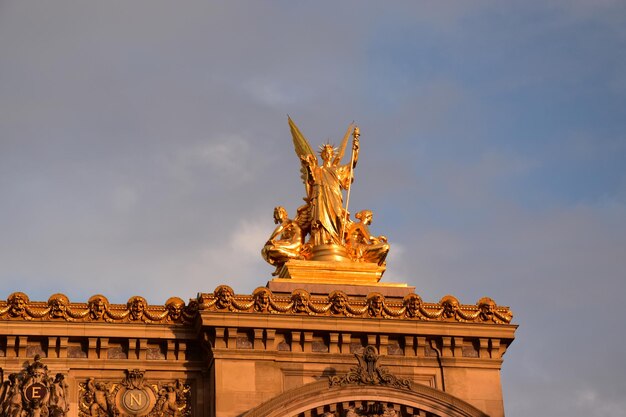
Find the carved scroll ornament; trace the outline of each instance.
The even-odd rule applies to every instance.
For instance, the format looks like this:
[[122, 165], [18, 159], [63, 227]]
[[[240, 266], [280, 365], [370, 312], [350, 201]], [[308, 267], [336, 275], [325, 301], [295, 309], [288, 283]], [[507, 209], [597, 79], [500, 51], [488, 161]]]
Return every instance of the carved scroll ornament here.
[[411, 389], [411, 382], [407, 379], [401, 379], [390, 373], [387, 369], [380, 366], [379, 363], [380, 358], [374, 346], [369, 345], [365, 347], [362, 354], [354, 354], [358, 362], [358, 366], [353, 368], [344, 376], [332, 376], [329, 381], [329, 386], [341, 386], [354, 384], [359, 385], [382, 385], [402, 389]]

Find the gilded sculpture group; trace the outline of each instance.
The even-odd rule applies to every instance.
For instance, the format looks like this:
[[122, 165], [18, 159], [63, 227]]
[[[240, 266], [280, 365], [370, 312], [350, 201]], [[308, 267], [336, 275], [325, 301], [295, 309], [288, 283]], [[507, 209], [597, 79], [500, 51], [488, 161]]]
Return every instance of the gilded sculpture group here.
[[[321, 165], [307, 140], [301, 133], [293, 121], [289, 118], [289, 122], [296, 154], [300, 158], [302, 179], [305, 187], [305, 204], [297, 208], [295, 219], [290, 219], [285, 208], [281, 206], [274, 208], [274, 221], [278, 225], [270, 236], [262, 250], [262, 256], [269, 263], [277, 268], [274, 274], [278, 274], [280, 268], [290, 260], [345, 261], [373, 263], [383, 267], [389, 248], [386, 236], [373, 236], [368, 229], [374, 214], [368, 210], [359, 211], [355, 216], [356, 221], [351, 220], [347, 207], [350, 194], [350, 186], [354, 178], [354, 169], [358, 161], [360, 145], [359, 139], [360, 133], [358, 127], [350, 125], [338, 150], [328, 143], [320, 147]], [[351, 134], [352, 136], [352, 150], [349, 164], [341, 164]], [[344, 206], [343, 190], [347, 190], [346, 206]]]

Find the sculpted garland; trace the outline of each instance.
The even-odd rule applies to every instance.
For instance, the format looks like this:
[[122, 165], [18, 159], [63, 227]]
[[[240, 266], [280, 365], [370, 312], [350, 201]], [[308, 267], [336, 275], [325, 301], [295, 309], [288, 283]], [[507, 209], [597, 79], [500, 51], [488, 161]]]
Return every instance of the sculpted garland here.
[[424, 303], [418, 294], [407, 294], [402, 300], [388, 299], [378, 292], [373, 292], [364, 298], [354, 298], [339, 290], [331, 292], [328, 296], [313, 296], [305, 290], [297, 289], [288, 296], [273, 294], [267, 287], [259, 287], [250, 295], [236, 295], [231, 287], [221, 284], [211, 293], [199, 293], [197, 300], [191, 300], [187, 305], [178, 297], [169, 298], [164, 306], [149, 306], [143, 297], [133, 295], [125, 305], [110, 304], [103, 295], [92, 296], [87, 303], [70, 303], [64, 294], [53, 294], [47, 303], [30, 302], [26, 294], [19, 292], [11, 294], [5, 303], [0, 301], [0, 320], [63, 320], [71, 322], [87, 322], [96, 321], [129, 323], [138, 322], [149, 324], [192, 324], [200, 310], [211, 311], [276, 314], [302, 314], [314, 316], [337, 316], [350, 317], [450, 321], [505, 324], [510, 322], [513, 316], [508, 307], [498, 306], [490, 297], [483, 297], [474, 305], [461, 305], [453, 295], [446, 295], [437, 303]]
[[267, 287], [259, 287], [250, 295], [236, 295], [230, 286], [222, 285], [217, 287], [213, 293], [201, 293], [198, 297], [198, 306], [199, 310], [279, 314], [304, 314], [314, 316], [333, 316], [394, 319], [427, 320], [505, 324], [510, 322], [513, 316], [508, 307], [498, 306], [490, 297], [483, 297], [474, 305], [461, 305], [454, 296], [446, 295], [437, 303], [424, 303], [419, 295], [411, 293], [406, 295], [401, 301], [387, 300], [381, 293], [373, 292], [363, 299], [350, 298], [343, 291], [335, 290], [327, 296], [312, 296], [306, 290], [300, 289], [293, 291], [290, 296], [275, 296]]
[[31, 302], [26, 294], [22, 292], [16, 292], [9, 295], [5, 304], [0, 301], [0, 319], [47, 320], [64, 320], [70, 322], [87, 322], [91, 321], [122, 322], [165, 323], [178, 324], [191, 323], [197, 314], [197, 303], [193, 301], [186, 305], [184, 301], [177, 297], [172, 297], [167, 300], [164, 306], [149, 306], [145, 298], [138, 296], [131, 297], [125, 305], [110, 304], [107, 298], [100, 294], [90, 297], [87, 303], [71, 303], [66, 295], [58, 293], [51, 296], [46, 303], [38, 302]]

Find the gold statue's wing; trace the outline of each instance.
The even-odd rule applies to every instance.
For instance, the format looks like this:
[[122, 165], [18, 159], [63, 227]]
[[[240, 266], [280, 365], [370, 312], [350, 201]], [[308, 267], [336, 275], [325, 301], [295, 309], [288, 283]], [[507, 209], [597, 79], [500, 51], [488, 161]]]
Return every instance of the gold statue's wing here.
[[303, 156], [311, 155], [315, 155], [315, 153], [307, 140], [295, 124], [292, 119], [288, 116], [288, 120], [292, 135], [295, 151], [298, 157]]
[[348, 127], [348, 128], [344, 136], [336, 157], [334, 161], [335, 165], [339, 164], [345, 153], [346, 148], [348, 143], [351, 132], [353, 131], [355, 126], [354, 122], [352, 122]]
[[[288, 120], [292, 135], [294, 146], [295, 151], [299, 158], [306, 157], [312, 154], [316, 167], [317, 165], [317, 157], [314, 152], [309, 143], [290, 117], [288, 115]], [[307, 169], [304, 164], [301, 163], [301, 178], [304, 183], [307, 195], [308, 198], [310, 193], [309, 187], [308, 180], [309, 175]]]

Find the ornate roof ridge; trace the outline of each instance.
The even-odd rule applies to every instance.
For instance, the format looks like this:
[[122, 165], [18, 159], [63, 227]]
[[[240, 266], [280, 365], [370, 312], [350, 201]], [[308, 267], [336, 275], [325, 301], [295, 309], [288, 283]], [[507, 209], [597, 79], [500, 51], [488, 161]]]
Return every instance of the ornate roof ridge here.
[[170, 297], [164, 305], [149, 305], [144, 297], [134, 295], [124, 304], [111, 304], [104, 295], [98, 294], [91, 296], [86, 303], [80, 303], [70, 302], [68, 297], [61, 293], [52, 294], [47, 302], [33, 301], [23, 292], [14, 292], [8, 296], [6, 301], [0, 301], [0, 320], [31, 320], [52, 321], [85, 322], [128, 323], [136, 322], [150, 324], [191, 324], [197, 315], [198, 310], [196, 300], [191, 300], [187, 305], [180, 297]]
[[211, 293], [199, 293], [196, 299], [191, 299], [188, 304], [178, 297], [170, 297], [164, 305], [149, 305], [142, 296], [133, 296], [124, 304], [111, 304], [105, 296], [98, 294], [90, 297], [87, 303], [73, 303], [62, 293], [53, 294], [46, 302], [31, 301], [24, 292], [11, 293], [6, 301], [0, 301], [0, 320], [22, 320], [125, 323], [168, 324], [191, 324], [200, 312], [274, 314], [342, 317], [355, 318], [377, 318], [388, 319], [503, 324], [510, 323], [513, 315], [508, 306], [498, 306], [490, 297], [482, 297], [474, 305], [460, 304], [457, 298], [451, 295], [444, 296], [436, 303], [425, 303], [418, 294], [410, 293], [402, 297], [385, 297], [381, 292], [371, 292], [365, 297], [351, 296], [340, 290], [331, 291], [328, 295], [311, 295], [306, 289], [297, 289], [289, 293], [275, 293], [266, 287], [259, 287], [249, 295], [236, 294], [229, 285], [220, 285]]

